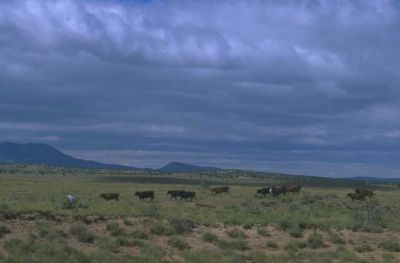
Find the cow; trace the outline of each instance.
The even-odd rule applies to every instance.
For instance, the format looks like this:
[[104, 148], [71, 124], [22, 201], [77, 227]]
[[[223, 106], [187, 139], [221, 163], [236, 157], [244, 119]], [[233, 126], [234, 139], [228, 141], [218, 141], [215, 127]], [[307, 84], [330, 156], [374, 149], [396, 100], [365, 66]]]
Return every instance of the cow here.
[[177, 200], [177, 197], [181, 197], [181, 193], [186, 191], [182, 190], [169, 190], [168, 192], [167, 190], [167, 195], [170, 195], [170, 200], [173, 199]]
[[288, 193], [298, 194], [300, 192], [301, 188], [301, 186], [299, 185], [293, 185], [291, 186], [287, 186], [286, 189]]
[[285, 195], [286, 195], [287, 190], [285, 186], [281, 186], [283, 187], [276, 187], [270, 188], [270, 194], [271, 192], [273, 196], [276, 197], [277, 197], [282, 194]]
[[119, 193], [102, 193], [101, 195], [100, 193], [100, 198], [102, 198], [106, 200], [106, 201], [113, 200], [119, 201], [120, 196]]
[[346, 195], [352, 199], [352, 201], [356, 200], [365, 201], [365, 195], [360, 194], [356, 193], [349, 193]]
[[229, 186], [223, 186], [221, 187], [215, 187], [211, 188], [210, 192], [211, 190], [211, 194], [212, 193], [216, 195], [221, 195], [223, 193], [230, 195], [229, 188]]
[[66, 200], [64, 204], [64, 208], [71, 209], [75, 207], [79, 201], [79, 198], [77, 196], [71, 195], [70, 195], [69, 194], [64, 196]]
[[181, 200], [185, 199], [186, 202], [190, 197], [190, 201], [194, 201], [192, 200], [195, 199], [197, 200], [196, 196], [196, 192], [188, 191], [182, 191], [180, 194]]
[[374, 194], [372, 190], [364, 189], [355, 189], [355, 193], [359, 195], [363, 195], [363, 196], [371, 198], [371, 196], [372, 198]]
[[265, 198], [266, 194], [269, 194], [271, 190], [271, 188], [260, 188], [262, 189], [258, 189], [256, 194], [259, 195], [257, 194], [262, 194]]
[[141, 191], [139, 192], [135, 192], [135, 196], [138, 196], [139, 200], [144, 202], [146, 198], [149, 198], [150, 200], [154, 200], [154, 191]]

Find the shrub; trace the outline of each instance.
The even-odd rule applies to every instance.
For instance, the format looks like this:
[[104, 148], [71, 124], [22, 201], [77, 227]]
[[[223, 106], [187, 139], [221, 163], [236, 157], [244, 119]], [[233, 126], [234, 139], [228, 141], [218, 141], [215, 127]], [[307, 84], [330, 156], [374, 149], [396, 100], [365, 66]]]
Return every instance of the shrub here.
[[354, 249], [358, 252], [360, 253], [373, 251], [373, 249], [370, 245], [366, 244], [362, 244], [364, 245], [356, 246]]
[[143, 230], [139, 229], [135, 229], [137, 230], [133, 230], [131, 234], [131, 236], [137, 239], [147, 239], [148, 237], [146, 233]]
[[290, 228], [288, 232], [292, 237], [298, 238], [302, 237], [303, 233], [303, 229], [297, 224], [296, 224], [291, 227]]
[[95, 238], [95, 236], [89, 231], [88, 231], [87, 227], [82, 224], [78, 224], [70, 227], [70, 234], [74, 236], [78, 241], [88, 243], [93, 243]]
[[106, 230], [109, 231], [112, 236], [121, 236], [126, 234], [125, 229], [120, 226], [117, 222], [112, 222], [106, 225]]
[[363, 232], [372, 233], [382, 233], [383, 231], [383, 230], [380, 226], [376, 225], [363, 225], [360, 230]]
[[400, 244], [397, 242], [393, 240], [387, 240], [382, 242], [381, 242], [378, 247], [384, 250], [392, 252], [400, 252]]
[[253, 224], [244, 224], [243, 227], [244, 229], [248, 230], [253, 228]]
[[280, 221], [279, 224], [279, 228], [284, 231], [286, 231], [290, 226], [290, 222], [288, 220], [284, 219]]
[[313, 249], [322, 248], [324, 246], [322, 238], [322, 235], [318, 233], [314, 232], [315, 233], [310, 234], [307, 239], [307, 245], [308, 247]]
[[11, 254], [25, 255], [33, 252], [33, 246], [27, 242], [24, 241], [18, 238], [12, 238], [7, 240], [6, 240], [3, 245], [5, 250]]
[[0, 238], [6, 235], [7, 234], [11, 233], [11, 231], [8, 226], [4, 225], [0, 225]]
[[144, 245], [144, 241], [139, 239], [124, 237], [126, 236], [121, 236], [117, 238], [118, 243], [122, 246], [133, 247], [142, 247]]
[[297, 250], [297, 245], [292, 241], [290, 241], [286, 243], [283, 247], [284, 250], [288, 250], [295, 251]]
[[242, 239], [246, 238], [246, 237], [245, 233], [240, 230], [236, 228], [233, 229], [225, 233], [229, 236], [229, 237], [238, 239]]
[[173, 236], [169, 238], [168, 243], [171, 246], [177, 249], [181, 250], [188, 249], [190, 248], [188, 244], [181, 238], [177, 236]]
[[119, 240], [113, 237], [103, 236], [105, 237], [101, 237], [96, 243], [98, 247], [102, 250], [114, 252], [114, 253], [119, 252], [119, 249], [121, 240]]
[[238, 239], [240, 240], [233, 240], [229, 241], [223, 240], [219, 240], [217, 243], [220, 248], [224, 250], [234, 250], [243, 251], [249, 249], [248, 245], [246, 241], [242, 239]]
[[340, 235], [336, 233], [331, 230], [329, 231], [328, 232], [329, 239], [332, 243], [337, 244], [345, 244], [345, 242]]
[[158, 235], [170, 235], [174, 234], [174, 229], [169, 225], [165, 224], [161, 222], [156, 222], [151, 226], [151, 230], [150, 228], [151, 233]]
[[261, 236], [265, 237], [269, 237], [270, 235], [270, 234], [267, 229], [263, 228], [264, 227], [260, 227], [258, 228], [257, 229], [257, 233]]
[[178, 218], [174, 218], [169, 220], [170, 225], [172, 226], [176, 234], [192, 233], [193, 229], [195, 226], [193, 222], [189, 220], [185, 219]]
[[278, 249], [279, 247], [277, 243], [273, 241], [269, 240], [271, 241], [267, 241], [266, 246], [269, 248], [274, 249]]
[[214, 243], [218, 240], [218, 236], [210, 232], [205, 232], [202, 236], [203, 241], [207, 242]]

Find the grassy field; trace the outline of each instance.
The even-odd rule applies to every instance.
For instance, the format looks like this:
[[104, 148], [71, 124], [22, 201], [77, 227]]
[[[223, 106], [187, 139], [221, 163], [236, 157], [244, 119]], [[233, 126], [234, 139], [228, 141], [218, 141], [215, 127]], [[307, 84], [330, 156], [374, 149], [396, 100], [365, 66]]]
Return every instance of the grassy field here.
[[[376, 196], [367, 202], [351, 201], [345, 195], [353, 189], [347, 188], [327, 188], [305, 187], [300, 194], [277, 198], [269, 196], [263, 198], [255, 196], [256, 188], [263, 186], [280, 184], [285, 181], [280, 177], [261, 179], [256, 177], [222, 176], [215, 178], [201, 174], [186, 175], [134, 174], [112, 172], [108, 174], [104, 171], [99, 174], [75, 171], [54, 172], [50, 173], [17, 171], [11, 173], [7, 169], [0, 177], [0, 262], [242, 262], [400, 262], [400, 194], [395, 187], [377, 187]], [[198, 200], [191, 202], [169, 200], [166, 190], [181, 189], [196, 191]], [[212, 196], [209, 190], [211, 185], [231, 185], [231, 196]], [[156, 194], [155, 201], [142, 203], [134, 195], [134, 191], [154, 190]], [[64, 209], [64, 194], [78, 195], [80, 201], [78, 207], [71, 209]], [[99, 198], [100, 193], [117, 192], [121, 194], [121, 200], [107, 202]]]

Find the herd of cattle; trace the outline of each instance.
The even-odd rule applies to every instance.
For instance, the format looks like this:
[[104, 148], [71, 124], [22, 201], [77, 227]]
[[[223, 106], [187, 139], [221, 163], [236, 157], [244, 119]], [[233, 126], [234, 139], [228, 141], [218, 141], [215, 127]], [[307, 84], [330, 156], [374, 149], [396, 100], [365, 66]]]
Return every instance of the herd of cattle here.
[[[294, 185], [292, 186], [271, 187], [258, 189], [256, 193], [257, 195], [261, 195], [265, 197], [268, 193], [275, 197], [289, 193], [298, 194], [301, 190], [301, 185]], [[178, 200], [193, 201], [196, 197], [196, 192], [192, 191], [180, 190], [169, 190], [166, 194], [170, 196], [170, 200]], [[355, 189], [355, 193], [348, 193], [347, 196], [353, 200], [365, 200], [366, 197], [371, 197], [374, 195], [373, 191], [366, 189]], [[139, 191], [134, 194], [142, 201], [144, 201], [147, 199], [154, 200], [155, 195], [154, 191]], [[230, 190], [229, 186], [212, 187], [210, 192], [215, 195], [220, 195], [225, 194], [230, 195]], [[120, 195], [119, 193], [103, 193], [99, 196], [107, 201], [114, 200], [119, 201]]]

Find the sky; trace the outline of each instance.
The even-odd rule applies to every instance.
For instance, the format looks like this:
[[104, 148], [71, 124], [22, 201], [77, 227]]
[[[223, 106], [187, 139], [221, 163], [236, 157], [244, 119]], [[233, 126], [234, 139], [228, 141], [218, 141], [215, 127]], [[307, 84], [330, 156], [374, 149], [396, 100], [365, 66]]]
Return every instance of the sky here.
[[171, 161], [181, 161], [201, 165], [337, 177], [363, 176], [400, 177], [400, 2], [392, 0], [349, 1], [339, 0], [298, 0], [270, 1], [247, 0], [205, 1], [168, 1], [2, 0], [0, 4], [0, 141], [47, 143], [77, 157], [111, 163], [157, 168]]

